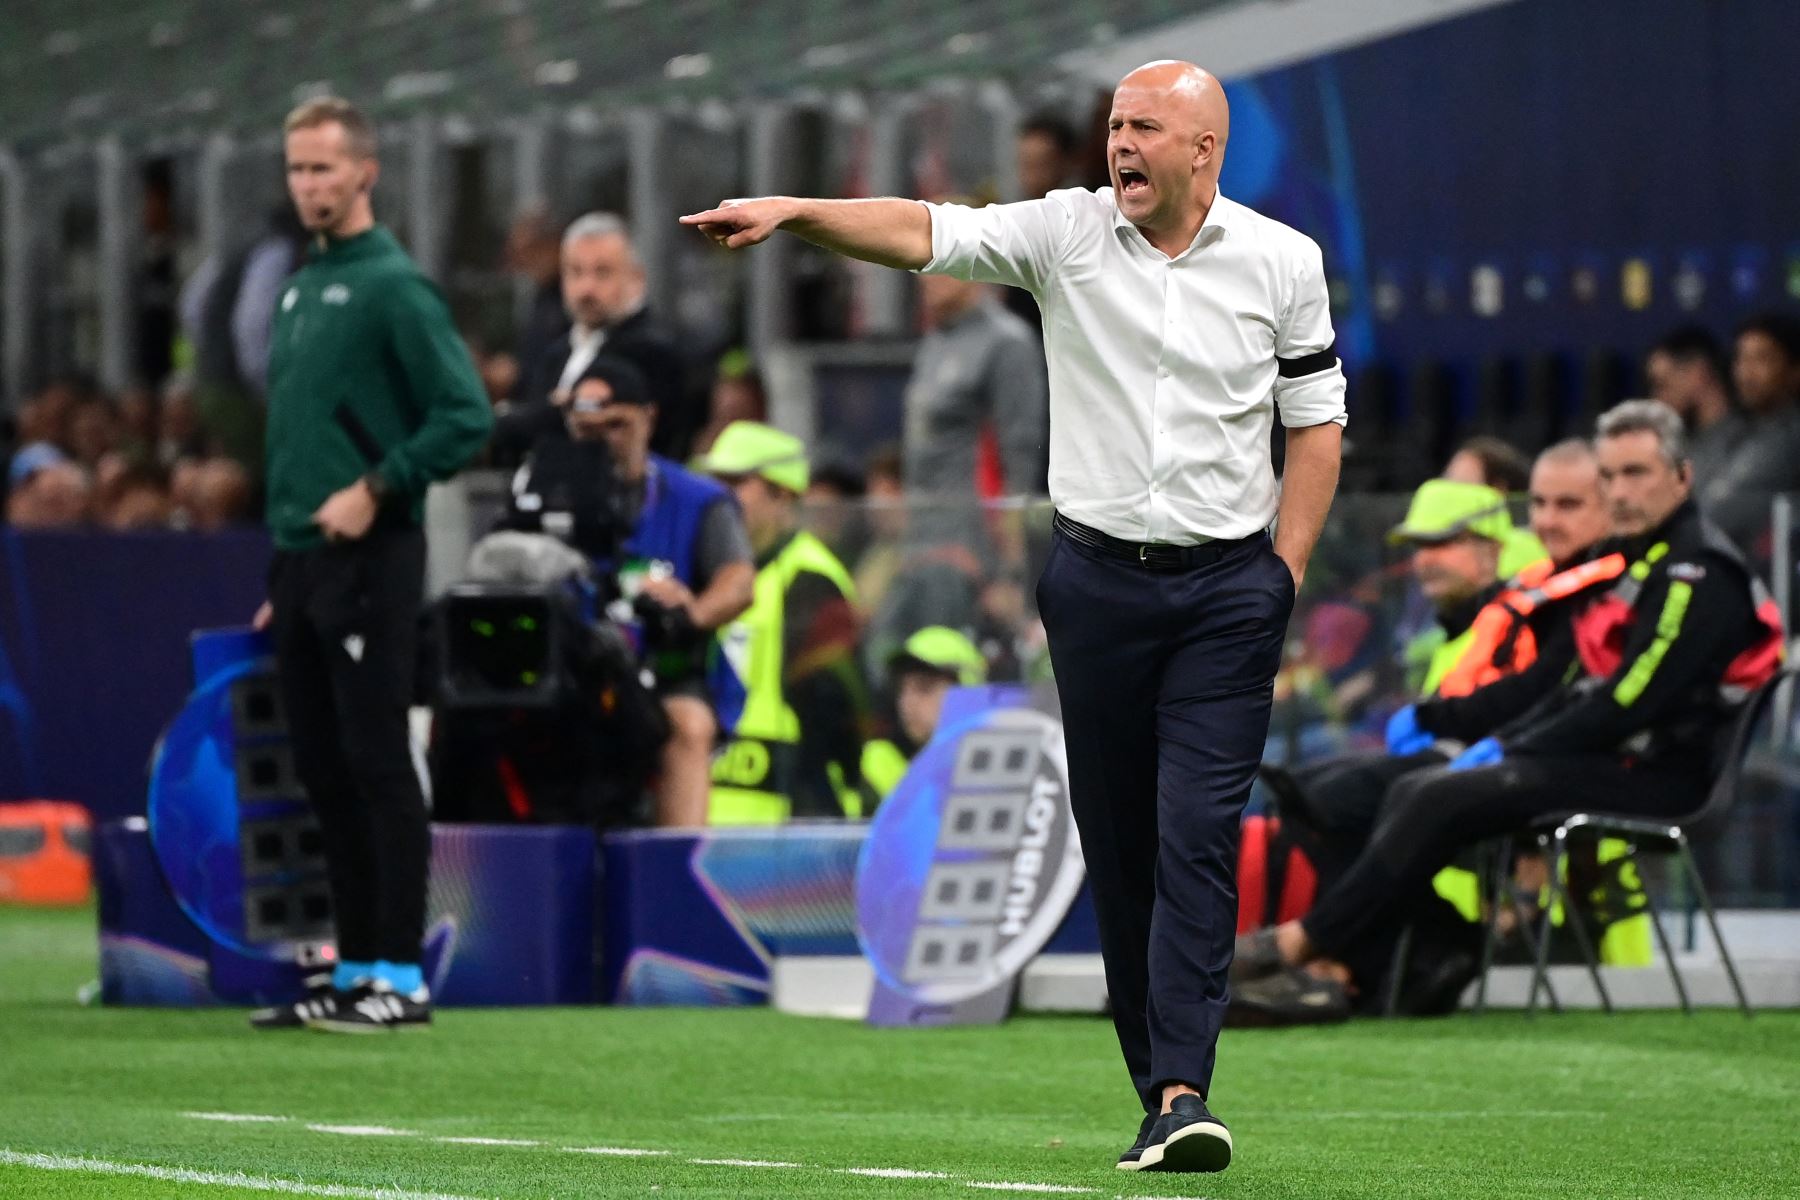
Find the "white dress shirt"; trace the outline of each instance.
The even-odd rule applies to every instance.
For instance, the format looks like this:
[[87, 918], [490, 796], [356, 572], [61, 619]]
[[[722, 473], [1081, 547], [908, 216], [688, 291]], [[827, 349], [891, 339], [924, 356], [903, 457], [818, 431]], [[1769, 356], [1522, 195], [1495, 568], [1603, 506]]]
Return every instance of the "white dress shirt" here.
[[1038, 200], [979, 208], [930, 204], [933, 256], [923, 271], [1026, 288], [1042, 308], [1050, 394], [1049, 492], [1057, 509], [1069, 518], [1131, 542], [1185, 544], [1244, 537], [1270, 526], [1278, 509], [1278, 487], [1270, 460], [1270, 435], [1276, 408], [1287, 428], [1346, 422], [1344, 377], [1331, 348], [1334, 340], [1320, 250], [1309, 237], [1218, 194], [1192, 244], [1172, 259], [1155, 248], [1117, 209], [1111, 188], [1057, 190]]
[[575, 324], [570, 331], [570, 354], [563, 367], [556, 390], [563, 392], [569, 391], [600, 352], [606, 339], [605, 328], [587, 329]]

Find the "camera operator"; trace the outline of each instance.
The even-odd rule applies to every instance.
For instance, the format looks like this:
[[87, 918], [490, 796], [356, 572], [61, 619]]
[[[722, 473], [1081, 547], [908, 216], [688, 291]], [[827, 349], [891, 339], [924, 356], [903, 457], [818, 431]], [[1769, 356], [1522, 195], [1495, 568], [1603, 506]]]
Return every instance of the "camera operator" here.
[[[713, 632], [745, 612], [752, 602], [755, 576], [751, 546], [739, 508], [726, 488], [649, 451], [657, 411], [642, 373], [629, 362], [601, 354], [585, 368], [568, 394], [564, 416], [569, 439], [544, 438], [513, 482], [512, 521], [555, 534], [595, 559], [599, 574], [615, 576], [621, 592], [643, 621], [647, 660], [671, 729], [655, 788], [659, 826], [698, 826], [706, 824], [711, 754], [721, 726], [705, 676]], [[610, 456], [610, 485], [588, 457], [596, 445], [604, 445]], [[616, 527], [631, 530], [617, 555], [600, 534]]]

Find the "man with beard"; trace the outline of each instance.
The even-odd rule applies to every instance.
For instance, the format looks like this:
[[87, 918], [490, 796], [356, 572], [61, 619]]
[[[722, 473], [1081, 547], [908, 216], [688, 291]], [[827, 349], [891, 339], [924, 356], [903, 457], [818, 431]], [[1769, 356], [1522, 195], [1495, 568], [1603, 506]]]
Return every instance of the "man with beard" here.
[[[1221, 195], [1218, 184], [1230, 123], [1225, 93], [1216, 78], [1190, 63], [1159, 61], [1130, 72], [1113, 93], [1107, 151], [1111, 188], [1054, 190], [1040, 199], [976, 209], [891, 198], [841, 201], [776, 196], [738, 201], [681, 218], [729, 249], [751, 246], [784, 229], [835, 252], [884, 265], [1026, 288], [1040, 301], [1050, 382], [1050, 470], [1056, 536], [1037, 590], [1062, 708], [1073, 809], [1094, 895], [1115, 1029], [1143, 1113], [1137, 1138], [1116, 1164], [1126, 1170], [1218, 1171], [1230, 1163], [1232, 1135], [1207, 1106], [1235, 933], [1237, 830], [1267, 735], [1275, 677], [1295, 596], [1337, 484], [1345, 410], [1321, 251], [1310, 238]], [[1268, 448], [1276, 412], [1285, 428], [1285, 469], [1278, 489]]]

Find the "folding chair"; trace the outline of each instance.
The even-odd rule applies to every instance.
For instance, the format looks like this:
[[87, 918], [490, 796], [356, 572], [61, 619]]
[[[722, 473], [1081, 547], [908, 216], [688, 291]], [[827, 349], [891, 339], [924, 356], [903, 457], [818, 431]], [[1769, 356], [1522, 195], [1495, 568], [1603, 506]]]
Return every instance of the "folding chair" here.
[[[1753, 1012], [1690, 848], [1690, 836], [1706, 838], [1722, 828], [1738, 800], [1745, 759], [1763, 715], [1780, 699], [1774, 737], [1784, 738], [1797, 668], [1789, 666], [1778, 673], [1749, 696], [1733, 725], [1723, 769], [1699, 808], [1674, 822], [1594, 810], [1576, 812], [1536, 823], [1526, 832], [1549, 854], [1549, 902], [1542, 915], [1527, 1013], [1535, 1012], [1540, 987], [1549, 990], [1548, 960], [1552, 913], [1560, 906], [1573, 928], [1604, 1011], [1614, 1009], [1601, 975], [1592, 940], [1573, 910], [1573, 899], [1565, 879], [1570, 836], [1576, 832], [1625, 840], [1637, 852], [1666, 854], [1676, 858], [1708, 925], [1741, 1011], [1749, 1018]], [[1660, 915], [1652, 902], [1647, 910], [1684, 1014], [1693, 1012], [1689, 994]], [[1482, 992], [1485, 996], [1487, 970], [1491, 965], [1491, 954], [1484, 955]]]

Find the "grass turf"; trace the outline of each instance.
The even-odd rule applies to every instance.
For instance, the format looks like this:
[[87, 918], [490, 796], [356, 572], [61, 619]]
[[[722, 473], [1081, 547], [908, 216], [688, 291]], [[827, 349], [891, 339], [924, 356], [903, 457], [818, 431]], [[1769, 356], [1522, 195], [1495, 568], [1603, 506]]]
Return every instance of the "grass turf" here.
[[[93, 972], [93, 914], [0, 909], [0, 1151], [363, 1189], [393, 1188], [466, 1197], [974, 1197], [971, 1182], [1032, 1183], [1108, 1196], [1315, 1197], [1759, 1197], [1794, 1194], [1800, 1170], [1800, 1013], [1538, 1017], [1508, 1015], [1225, 1034], [1213, 1094], [1238, 1143], [1237, 1162], [1223, 1176], [1126, 1175], [1110, 1166], [1137, 1125], [1109, 1024], [1099, 1019], [1022, 1018], [995, 1029], [882, 1031], [755, 1010], [446, 1010], [432, 1032], [357, 1038], [251, 1032], [239, 1011], [82, 1009], [73, 996]], [[57, 1170], [0, 1161], [0, 1196], [24, 1197], [268, 1196], [242, 1187]], [[287, 1116], [271, 1124], [222, 1124], [183, 1116], [192, 1110]], [[307, 1124], [392, 1126], [413, 1136], [355, 1136], [309, 1131]], [[947, 1175], [913, 1180], [842, 1174], [844, 1168], [896, 1168]], [[629, 1158], [570, 1153], [581, 1146], [666, 1150], [664, 1156]], [[442, 1137], [518, 1138], [537, 1146], [446, 1145]], [[800, 1168], [696, 1165], [692, 1158], [802, 1163]]]

